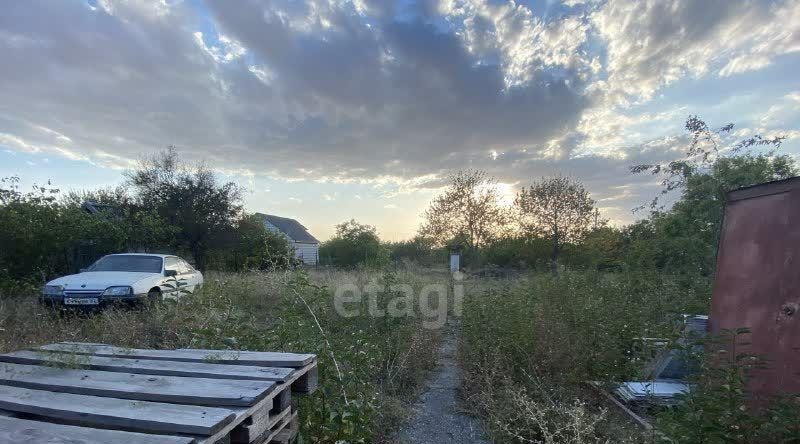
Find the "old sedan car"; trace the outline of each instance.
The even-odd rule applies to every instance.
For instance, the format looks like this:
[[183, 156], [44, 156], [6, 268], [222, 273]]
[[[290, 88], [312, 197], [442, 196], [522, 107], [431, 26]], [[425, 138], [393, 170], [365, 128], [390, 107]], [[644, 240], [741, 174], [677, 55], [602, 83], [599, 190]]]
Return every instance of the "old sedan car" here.
[[48, 282], [43, 289], [39, 301], [44, 304], [67, 307], [71, 306], [87, 308], [104, 306], [113, 303], [130, 303], [157, 302], [167, 298], [177, 298], [184, 294], [196, 292], [203, 284], [203, 275], [184, 260], [176, 256], [151, 254], [132, 254], [115, 254], [104, 256], [88, 268], [77, 274], [62, 277]]

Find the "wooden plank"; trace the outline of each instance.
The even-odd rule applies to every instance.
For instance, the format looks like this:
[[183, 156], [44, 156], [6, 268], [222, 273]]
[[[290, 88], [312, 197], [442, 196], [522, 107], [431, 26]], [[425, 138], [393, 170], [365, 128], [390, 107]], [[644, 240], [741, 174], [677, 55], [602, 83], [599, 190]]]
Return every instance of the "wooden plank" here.
[[[618, 399], [603, 389], [599, 382], [589, 381], [584, 381], [587, 385], [603, 396], [626, 414], [638, 425], [648, 432], [653, 431], [653, 426], [644, 419], [631, 410]], [[660, 433], [657, 430], [656, 433]]]
[[0, 367], [0, 384], [26, 388], [68, 393], [148, 401], [215, 406], [251, 406], [271, 393], [277, 385], [272, 381], [245, 381], [148, 375], [90, 370], [69, 369], [8, 363], [2, 363]]
[[236, 365], [246, 365], [270, 367], [288, 367], [295, 368], [305, 366], [313, 362], [317, 357], [313, 354], [301, 354], [274, 352], [261, 352], [226, 350], [190, 349], [167, 350], [135, 349], [120, 348], [106, 345], [64, 342], [42, 346], [40, 349], [45, 350], [133, 359], [165, 360], [193, 362], [205, 362]]
[[273, 401], [273, 411], [282, 411], [287, 408], [291, 406], [291, 388], [287, 387], [287, 388], [282, 390], [278, 392]]
[[217, 379], [256, 380], [285, 382], [294, 370], [290, 368], [216, 364], [201, 362], [188, 362], [141, 359], [128, 359], [89, 355], [76, 355], [71, 353], [57, 352], [33, 351], [28, 350], [9, 353], [0, 355], [0, 362], [37, 365], [45, 364], [50, 365], [66, 365], [105, 371], [172, 376], [195, 377]]
[[186, 437], [145, 434], [121, 431], [96, 429], [14, 418], [0, 417], [0, 442], [6, 443], [23, 444], [131, 444], [190, 444], [195, 442], [194, 438]]
[[203, 435], [213, 435], [234, 419], [236, 415], [229, 409], [177, 404], [159, 403], [44, 391], [8, 386], [0, 386], [0, 409], [45, 417], [83, 425], [153, 433], [181, 433]]
[[236, 414], [236, 418], [221, 430], [212, 436], [198, 439], [198, 444], [215, 444], [220, 440], [229, 437], [230, 433], [237, 427], [258, 412], [267, 411], [271, 410], [275, 390], [266, 398], [260, 401], [256, 404], [247, 408], [235, 408], [233, 409]]
[[292, 373], [288, 381], [278, 384], [276, 388], [263, 400], [258, 404], [246, 409], [233, 409], [237, 412], [237, 416], [232, 423], [228, 425], [215, 435], [206, 439], [199, 440], [199, 444], [206, 444], [215, 443], [215, 440], [223, 437], [249, 418], [257, 412], [262, 411], [263, 407], [268, 405], [267, 410], [272, 409], [273, 398], [283, 390], [289, 387], [293, 387], [297, 380], [306, 372], [311, 368], [317, 365], [316, 360]]
[[299, 420], [298, 413], [294, 412], [290, 418], [287, 425], [275, 435], [271, 437], [270, 444], [288, 444], [294, 441], [297, 436], [299, 432]]
[[292, 388], [297, 380], [309, 369], [317, 365], [316, 360], [314, 362], [294, 371], [287, 381], [278, 385], [267, 398], [263, 400], [258, 404], [247, 409], [234, 409], [236, 412], [236, 419], [215, 435], [209, 438], [201, 440], [198, 444], [207, 444], [214, 443], [216, 439], [222, 437], [236, 428], [240, 424], [246, 421], [258, 412], [263, 411], [264, 406], [269, 405], [267, 412], [273, 407], [273, 398], [287, 388]]
[[[281, 352], [270, 352], [231, 350], [195, 349], [189, 349], [186, 348], [173, 350], [177, 352], [203, 353], [207, 356], [211, 356], [211, 359], [218, 355], [224, 360], [233, 358], [237, 365], [246, 365], [269, 366], [298, 368], [308, 365], [316, 360], [316, 354], [304, 354]], [[252, 362], [252, 364], [242, 364], [246, 362]], [[274, 361], [274, 365], [269, 363]]]
[[306, 394], [313, 393], [316, 389], [318, 385], [318, 368], [315, 362], [298, 371], [303, 371], [302, 375], [297, 380], [292, 386], [292, 391]]
[[252, 416], [252, 422], [247, 422], [242, 424], [231, 432], [231, 442], [237, 444], [245, 444], [253, 442], [259, 439], [266, 432], [275, 428], [276, 425], [289, 415], [291, 411], [291, 407], [287, 407], [281, 411], [275, 412], [269, 414], [256, 416]]
[[272, 429], [267, 431], [255, 440], [254, 443], [262, 444], [266, 444], [271, 442], [276, 436], [288, 427], [290, 427], [293, 416], [292, 415], [288, 415], [279, 420], [278, 422]]

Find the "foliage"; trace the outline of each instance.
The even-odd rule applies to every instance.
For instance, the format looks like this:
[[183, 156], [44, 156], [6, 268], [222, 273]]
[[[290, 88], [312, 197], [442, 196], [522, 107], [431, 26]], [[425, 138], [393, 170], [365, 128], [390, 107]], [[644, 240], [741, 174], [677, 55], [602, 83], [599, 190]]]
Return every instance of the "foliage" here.
[[515, 236], [505, 236], [494, 240], [483, 249], [483, 262], [502, 267], [541, 269], [546, 269], [549, 265], [549, 259], [551, 251], [549, 240], [534, 236], [526, 236], [519, 235]]
[[[661, 177], [662, 190], [651, 202], [651, 209], [663, 209], [663, 204], [659, 207], [663, 196], [675, 190], [688, 189], [690, 180], [698, 175], [708, 175], [708, 170], [716, 167], [720, 161], [741, 156], [753, 156], [747, 150], [766, 147], [767, 151], [759, 154], [765, 159], [781, 158], [776, 165], [776, 179], [789, 177], [793, 169], [790, 158], [783, 156], [775, 156], [775, 152], [787, 137], [781, 136], [766, 138], [757, 134], [741, 140], [733, 144], [727, 144], [734, 129], [734, 124], [728, 124], [713, 131], [705, 121], [696, 116], [689, 116], [685, 125], [689, 143], [683, 158], [669, 162], [665, 165], [657, 164], [644, 164], [632, 166], [631, 170], [634, 174], [647, 173]], [[721, 180], [711, 180], [710, 187], [718, 200], [724, 201], [724, 193], [734, 187], [750, 185], [764, 181], [757, 177], [741, 178], [732, 182]], [[711, 174], [712, 178], [717, 179], [722, 178]]]
[[508, 221], [507, 211], [500, 205], [500, 198], [496, 185], [496, 180], [488, 176], [483, 170], [464, 170], [450, 176], [448, 187], [432, 201], [424, 216], [425, 221], [419, 229], [419, 235], [430, 240], [437, 246], [443, 246], [451, 242], [464, 243], [466, 247], [473, 249], [481, 247], [488, 241], [502, 232]]
[[177, 227], [173, 247], [179, 249], [184, 248], [189, 251], [200, 268], [204, 268], [206, 258], [212, 239], [219, 234], [233, 229], [242, 214], [242, 189], [233, 182], [219, 184], [213, 172], [201, 165], [193, 171], [182, 165], [178, 154], [173, 146], [168, 149], [141, 161], [137, 169], [126, 173], [128, 183], [135, 192], [135, 201], [139, 206], [152, 209], [171, 226]]
[[[242, 214], [240, 189], [232, 183], [219, 185], [213, 173], [202, 167], [192, 171], [180, 163], [176, 151], [171, 148], [145, 161], [136, 170], [128, 172], [129, 186], [88, 191], [74, 191], [64, 194], [49, 184], [43, 186], [35, 185], [31, 191], [21, 192], [18, 177], [0, 179], [0, 262], [0, 294], [11, 294], [63, 274], [73, 273], [105, 254], [130, 251], [177, 253], [194, 260], [198, 267], [210, 264], [221, 270], [265, 269], [293, 265], [285, 238], [267, 230], [258, 218]], [[96, 212], [90, 214], [82, 205], [91, 201]]]
[[389, 250], [389, 256], [391, 260], [396, 263], [406, 263], [430, 266], [447, 263], [447, 257], [448, 253], [445, 248], [438, 247], [429, 239], [420, 236], [416, 236], [410, 240], [385, 243], [385, 247]]
[[749, 382], [753, 372], [769, 366], [757, 356], [745, 352], [749, 332], [746, 328], [726, 332], [706, 343], [707, 357], [703, 361], [703, 369], [691, 392], [683, 397], [682, 403], [673, 409], [665, 411], [658, 416], [658, 428], [666, 442], [677, 442], [691, 444], [725, 444], [762, 442], [777, 443], [800, 442], [800, 424], [796, 421], [800, 416], [800, 399], [760, 400], [767, 406], [757, 409], [749, 390]]
[[730, 190], [745, 186], [791, 177], [799, 173], [793, 160], [785, 156], [774, 156], [743, 154], [733, 157], [718, 158], [705, 172], [695, 172], [684, 181], [680, 199], [667, 211], [654, 211], [650, 218], [633, 224], [625, 229], [628, 266], [640, 268], [646, 265], [670, 272], [697, 273], [709, 275], [713, 272], [716, 249], [724, 211], [725, 193]]
[[80, 252], [106, 251], [123, 248], [127, 241], [125, 227], [111, 219], [91, 217], [79, 208], [62, 204], [57, 200], [58, 190], [47, 186], [34, 186], [32, 191], [24, 193], [19, 190], [19, 178], [14, 177], [2, 179], [0, 191], [3, 203], [0, 207], [0, 252], [0, 280], [4, 286], [14, 287], [25, 286], [25, 282], [37, 282], [76, 265], [82, 265]]
[[551, 241], [551, 266], [553, 273], [557, 271], [559, 255], [562, 248], [566, 243], [580, 243], [591, 228], [600, 226], [594, 200], [590, 198], [587, 190], [578, 182], [565, 177], [544, 178], [527, 188], [523, 187], [517, 195], [514, 203], [520, 231], [526, 235], [543, 237]]
[[[549, 442], [545, 436], [557, 434], [566, 442], [625, 442], [631, 433], [625, 426], [616, 423], [602, 412], [603, 402], [587, 396], [584, 381], [617, 381], [632, 377], [640, 368], [633, 355], [633, 337], [663, 337], [672, 331], [673, 320], [681, 313], [697, 313], [707, 308], [710, 287], [707, 280], [665, 276], [653, 273], [637, 273], [613, 274], [590, 271], [578, 272], [566, 271], [558, 279], [548, 274], [532, 273], [516, 281], [500, 282], [470, 294], [464, 308], [461, 357], [465, 375], [463, 386], [469, 405], [476, 406], [474, 412], [487, 420], [495, 442]], [[593, 435], [580, 437], [563, 428], [565, 423], [579, 420], [582, 428]]]
[[[393, 273], [362, 271], [348, 273], [330, 270], [309, 275], [302, 271], [232, 273], [206, 273], [206, 283], [201, 293], [181, 298], [175, 303], [158, 304], [144, 309], [110, 309], [91, 316], [64, 316], [36, 304], [35, 298], [22, 297], [0, 301], [0, 353], [60, 341], [74, 341], [108, 343], [131, 348], [198, 348], [316, 353], [319, 360], [319, 389], [314, 394], [300, 397], [299, 413], [304, 442], [324, 444], [370, 442], [387, 442], [391, 431], [403, 419], [401, 406], [412, 400], [433, 363], [437, 332], [421, 328], [418, 317], [387, 318], [364, 316], [345, 318], [337, 314], [332, 307], [332, 293], [338, 286], [348, 284], [364, 286], [371, 282], [396, 282], [410, 285], [417, 290], [428, 282], [437, 281], [441, 276], [412, 271]], [[338, 377], [331, 356], [335, 357], [344, 376]], [[314, 318], [318, 319], [328, 341], [323, 341]]]
[[319, 254], [322, 262], [326, 264], [344, 267], [353, 267], [357, 266], [378, 267], [385, 265], [389, 260], [389, 251], [381, 243], [375, 227], [359, 223], [352, 219], [336, 226], [336, 233], [334, 237], [321, 245]]
[[223, 271], [262, 270], [281, 269], [294, 265], [294, 258], [287, 238], [281, 234], [265, 228], [263, 217], [253, 214], [243, 216], [233, 228], [221, 233], [210, 241], [209, 264], [213, 269]]
[[[738, 188], [796, 176], [798, 171], [793, 158], [775, 153], [786, 137], [780, 136], [769, 138], [756, 135], [731, 143], [734, 126], [730, 124], [714, 131], [697, 116], [689, 116], [685, 126], [688, 136], [688, 145], [683, 158], [663, 165], [637, 165], [630, 168], [634, 174], [647, 173], [661, 177], [662, 191], [651, 201], [652, 212], [649, 219], [626, 228], [628, 253], [627, 264], [631, 267], [653, 266], [669, 272], [698, 273], [709, 275], [713, 272], [716, 249], [722, 222], [726, 192]], [[664, 197], [674, 191], [680, 191], [680, 197], [667, 212], [664, 208]]]

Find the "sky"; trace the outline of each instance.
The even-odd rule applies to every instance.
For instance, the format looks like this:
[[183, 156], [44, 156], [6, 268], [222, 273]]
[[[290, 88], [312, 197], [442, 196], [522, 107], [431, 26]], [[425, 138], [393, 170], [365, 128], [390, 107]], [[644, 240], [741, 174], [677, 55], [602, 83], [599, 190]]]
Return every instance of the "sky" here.
[[631, 164], [665, 162], [680, 157], [685, 145], [682, 126], [689, 115], [698, 115], [715, 128], [734, 122], [736, 136], [785, 134], [784, 153], [800, 156], [800, 0], [583, 0], [515, 1], [493, 0], [127, 0], [5, 1], [0, 10], [0, 177], [19, 175], [25, 187], [49, 181], [63, 191], [115, 186], [138, 160], [173, 144], [188, 164], [202, 163], [245, 187], [246, 210], [296, 218], [320, 239], [330, 238], [336, 224], [351, 218], [376, 226], [383, 239], [396, 240], [413, 237], [426, 207], [456, 169], [481, 168], [496, 178], [507, 203], [517, 189], [545, 176], [564, 175], [584, 182], [606, 218], [618, 226], [636, 220], [632, 209], [650, 201], [659, 190], [657, 178], [629, 174]]

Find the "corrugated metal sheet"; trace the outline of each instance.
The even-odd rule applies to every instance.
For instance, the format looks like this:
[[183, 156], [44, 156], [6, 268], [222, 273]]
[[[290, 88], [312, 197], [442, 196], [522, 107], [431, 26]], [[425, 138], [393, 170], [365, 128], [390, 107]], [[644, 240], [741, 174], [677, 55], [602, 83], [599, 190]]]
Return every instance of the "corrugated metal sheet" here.
[[719, 334], [725, 329], [747, 328], [751, 329], [751, 345], [740, 351], [759, 355], [767, 360], [769, 368], [755, 373], [751, 382], [751, 388], [756, 396], [792, 393], [800, 393], [800, 315], [797, 311], [800, 303], [800, 177], [737, 190], [729, 193], [720, 240], [710, 319], [712, 333]]

